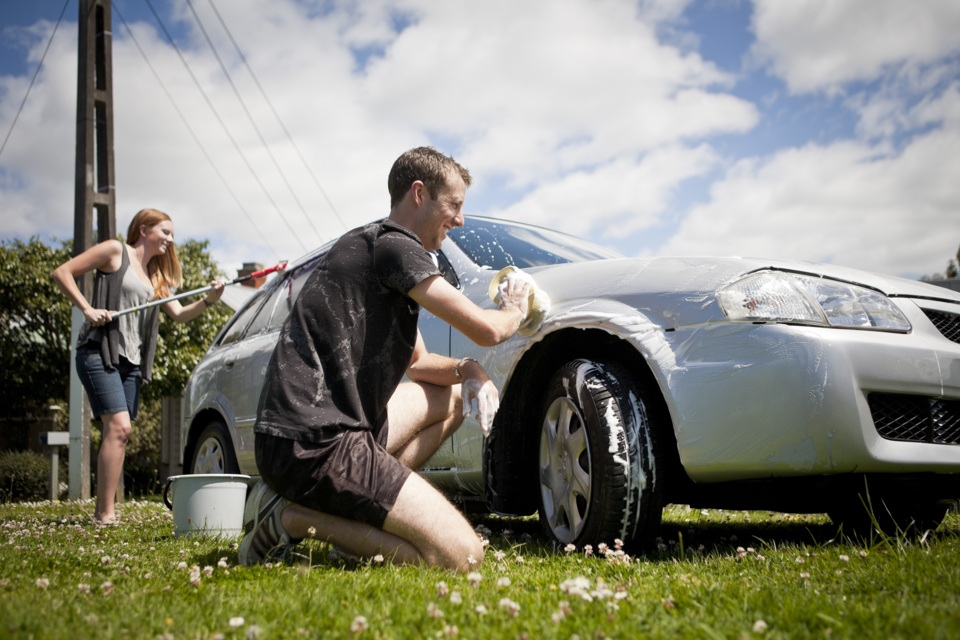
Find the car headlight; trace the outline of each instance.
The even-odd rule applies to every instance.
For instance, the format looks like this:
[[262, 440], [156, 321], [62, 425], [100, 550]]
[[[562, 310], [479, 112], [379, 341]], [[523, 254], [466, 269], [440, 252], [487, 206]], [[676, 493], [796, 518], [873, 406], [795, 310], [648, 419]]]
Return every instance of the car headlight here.
[[749, 275], [722, 288], [717, 295], [721, 307], [729, 320], [747, 322], [774, 322], [902, 332], [909, 332], [912, 327], [907, 319], [888, 297], [874, 290], [837, 281], [777, 271], [761, 271]]

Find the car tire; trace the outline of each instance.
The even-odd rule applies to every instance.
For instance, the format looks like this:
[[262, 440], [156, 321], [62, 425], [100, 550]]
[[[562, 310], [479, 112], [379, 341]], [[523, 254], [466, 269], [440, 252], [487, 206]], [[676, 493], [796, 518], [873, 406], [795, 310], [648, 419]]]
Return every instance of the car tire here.
[[562, 545], [612, 544], [618, 539], [631, 547], [651, 541], [662, 517], [663, 491], [658, 479], [660, 475], [656, 427], [641, 390], [625, 368], [617, 364], [578, 359], [561, 367], [550, 381], [542, 409], [537, 465], [539, 484], [539, 518], [547, 534]]
[[831, 506], [828, 515], [836, 526], [841, 528], [843, 534], [864, 539], [878, 532], [888, 536], [918, 537], [928, 530], [936, 530], [945, 516], [950, 503], [933, 500], [926, 500], [914, 493], [886, 489], [876, 481], [865, 485], [864, 489], [847, 493], [835, 501]]
[[201, 432], [193, 448], [193, 452], [189, 467], [189, 474], [234, 474], [239, 473], [239, 468], [234, 451], [231, 437], [227, 428], [222, 422], [216, 420], [207, 424]]

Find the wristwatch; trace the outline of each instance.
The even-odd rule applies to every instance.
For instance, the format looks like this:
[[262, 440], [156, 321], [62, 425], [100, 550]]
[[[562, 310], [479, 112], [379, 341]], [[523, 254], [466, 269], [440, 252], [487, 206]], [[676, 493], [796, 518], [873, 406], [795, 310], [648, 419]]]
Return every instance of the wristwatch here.
[[462, 382], [463, 378], [461, 372], [461, 367], [463, 363], [467, 361], [471, 361], [479, 365], [479, 363], [476, 359], [469, 357], [462, 357], [457, 363], [455, 367], [455, 374], [458, 380]]

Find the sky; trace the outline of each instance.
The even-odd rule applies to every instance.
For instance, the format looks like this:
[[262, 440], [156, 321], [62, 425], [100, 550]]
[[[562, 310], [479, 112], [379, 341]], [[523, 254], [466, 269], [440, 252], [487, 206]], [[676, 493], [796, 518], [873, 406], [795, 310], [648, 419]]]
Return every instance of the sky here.
[[[150, 206], [172, 215], [177, 239], [209, 239], [212, 255], [231, 278], [244, 261], [268, 265], [298, 256], [356, 226], [389, 215], [386, 175], [398, 154], [428, 144], [456, 158], [475, 178], [467, 194], [465, 213], [529, 222], [586, 238], [630, 256], [680, 255], [743, 256], [827, 262], [911, 278], [942, 273], [960, 243], [960, 1], [941, 0], [449, 0], [112, 0], [113, 79], [117, 228], [123, 232], [137, 210]], [[73, 236], [78, 0], [0, 0], [0, 239], [69, 239]]]

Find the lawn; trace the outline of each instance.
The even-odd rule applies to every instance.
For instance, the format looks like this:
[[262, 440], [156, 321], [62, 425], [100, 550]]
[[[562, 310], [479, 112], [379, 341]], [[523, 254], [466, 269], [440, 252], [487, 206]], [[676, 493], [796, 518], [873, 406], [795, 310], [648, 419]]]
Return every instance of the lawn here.
[[432, 638], [854, 638], [960, 638], [960, 515], [952, 511], [937, 531], [913, 541], [887, 538], [855, 544], [837, 536], [826, 517], [692, 509], [673, 505], [666, 510], [658, 548], [642, 556], [625, 555], [611, 539], [607, 548], [556, 550], [545, 543], [535, 519], [473, 518], [479, 532], [490, 542], [484, 560], [471, 575], [459, 576], [437, 570], [353, 562], [331, 556], [328, 546], [315, 541], [300, 546], [301, 564], [249, 568], [237, 566], [237, 540], [173, 538], [170, 514], [159, 501], [127, 501], [119, 527], [94, 527], [91, 503], [0, 505], [0, 637], [27, 638]]

